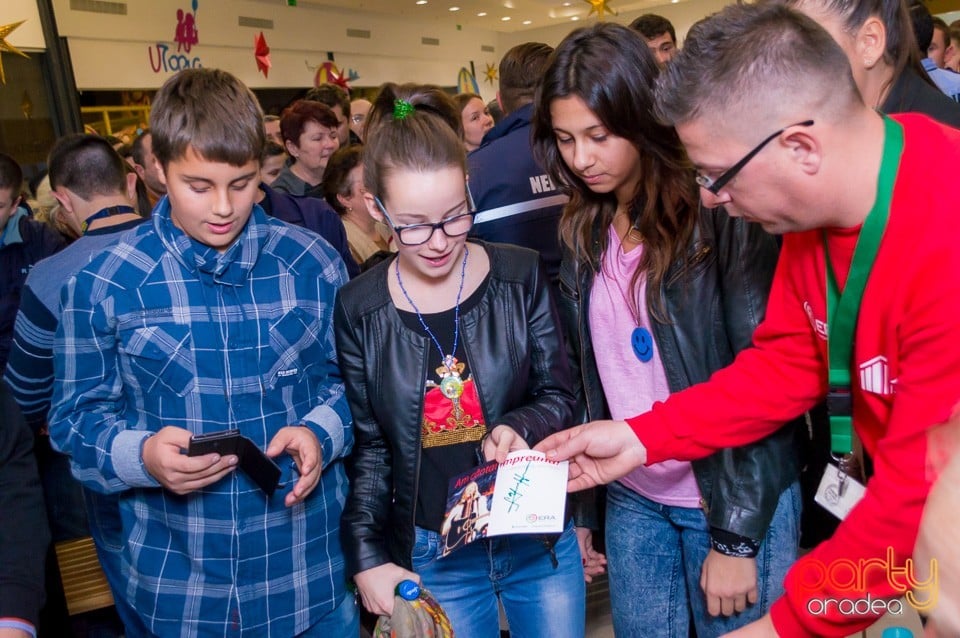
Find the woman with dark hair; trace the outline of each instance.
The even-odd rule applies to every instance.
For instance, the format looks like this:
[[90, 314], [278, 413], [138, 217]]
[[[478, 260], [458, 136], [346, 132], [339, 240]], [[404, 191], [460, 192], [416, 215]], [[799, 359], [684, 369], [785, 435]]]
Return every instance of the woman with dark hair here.
[[362, 154], [362, 147], [358, 145], [351, 145], [340, 149], [332, 155], [325, 170], [322, 183], [324, 198], [338, 214], [344, 226], [351, 253], [357, 263], [362, 264], [369, 258], [378, 252], [391, 250], [389, 229], [383, 224], [378, 222], [368, 213], [364, 200]]
[[323, 197], [321, 186], [323, 174], [330, 156], [339, 148], [338, 126], [339, 122], [332, 110], [324, 104], [307, 100], [299, 100], [282, 112], [280, 128], [285, 147], [293, 162], [282, 170], [271, 186], [276, 190], [296, 196], [304, 196]]
[[928, 77], [922, 66], [920, 53], [913, 30], [910, 13], [904, 0], [772, 0], [790, 6], [807, 15], [821, 25], [839, 44], [849, 59], [854, 79], [866, 104], [884, 113], [920, 112], [951, 126], [960, 128], [960, 105], [942, 93]]
[[556, 311], [536, 252], [512, 246], [467, 240], [475, 212], [466, 185], [466, 155], [457, 129], [446, 114], [457, 111], [450, 98], [431, 87], [385, 85], [369, 114], [364, 137], [364, 197], [369, 214], [390, 227], [399, 252], [341, 288], [334, 315], [338, 357], [355, 426], [351, 482], [341, 526], [348, 566], [365, 607], [374, 614], [390, 615], [396, 586], [404, 579], [422, 581], [445, 609], [457, 638], [499, 638], [498, 603], [502, 604], [514, 638], [582, 638], [585, 630], [585, 584], [576, 536], [569, 521], [562, 533], [546, 535], [517, 534], [477, 539], [444, 556], [445, 511], [450, 480], [489, 460], [504, 461], [509, 451], [526, 449], [570, 424], [574, 399]]
[[[560, 271], [560, 309], [574, 372], [578, 422], [640, 414], [669, 395], [701, 381], [732, 362], [737, 352], [749, 346], [753, 329], [762, 318], [777, 257], [777, 242], [757, 226], [699, 205], [695, 173], [673, 128], [660, 125], [652, 115], [652, 86], [659, 69], [640, 34], [620, 25], [602, 23], [571, 33], [556, 49], [534, 104], [533, 137], [535, 150], [551, 177], [570, 197], [559, 224], [565, 252]], [[606, 546], [614, 629], [617, 636], [687, 636], [691, 617], [698, 637], [718, 636], [761, 617], [781, 594], [783, 578], [797, 551], [799, 496], [792, 427], [787, 427], [755, 445], [725, 450], [697, 463], [670, 461], [640, 468], [607, 488]], [[586, 532], [580, 535], [582, 555], [589, 557], [593, 539]]]
[[461, 116], [464, 144], [468, 153], [480, 147], [484, 136], [494, 125], [494, 120], [489, 110], [480, 96], [474, 93], [461, 93], [454, 96]]

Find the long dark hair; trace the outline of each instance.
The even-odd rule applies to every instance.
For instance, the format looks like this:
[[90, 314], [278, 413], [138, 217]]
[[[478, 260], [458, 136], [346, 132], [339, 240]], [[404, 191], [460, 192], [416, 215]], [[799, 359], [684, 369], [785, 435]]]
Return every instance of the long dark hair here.
[[[633, 289], [642, 274], [647, 276], [647, 305], [655, 317], [663, 319], [660, 286], [670, 266], [687, 245], [697, 222], [698, 197], [693, 170], [674, 128], [661, 125], [652, 114], [654, 81], [658, 73], [656, 62], [639, 34], [623, 26], [611, 23], [600, 23], [570, 33], [555, 51], [536, 97], [533, 121], [533, 137], [535, 153], [553, 180], [570, 198], [560, 220], [560, 239], [582, 265], [595, 269], [607, 244], [606, 230], [612, 222], [618, 205], [614, 194], [595, 194], [564, 162], [558, 149], [550, 115], [550, 105], [555, 99], [576, 96], [587, 105], [610, 133], [629, 140], [638, 150], [642, 178], [628, 210], [630, 224], [641, 233], [645, 247], [641, 261], [630, 282]], [[595, 248], [595, 239], [599, 241], [599, 253]]]
[[883, 59], [893, 70], [891, 80], [883, 88], [882, 94], [886, 94], [887, 90], [907, 69], [911, 70], [932, 86], [936, 86], [923, 68], [921, 54], [914, 32], [909, 4], [903, 0], [775, 0], [793, 8], [798, 8], [802, 5], [810, 7], [817, 7], [838, 17], [842, 22], [844, 31], [850, 34], [855, 34], [871, 15], [877, 17], [884, 25], [886, 41]]

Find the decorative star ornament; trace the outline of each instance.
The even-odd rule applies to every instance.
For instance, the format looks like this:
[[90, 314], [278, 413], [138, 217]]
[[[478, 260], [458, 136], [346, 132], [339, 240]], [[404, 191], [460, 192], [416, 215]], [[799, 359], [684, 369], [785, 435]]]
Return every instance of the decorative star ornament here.
[[498, 78], [498, 72], [496, 67], [492, 64], [486, 63], [485, 77], [485, 81], [489, 82], [492, 85]]
[[254, 38], [254, 50], [255, 58], [258, 70], [264, 74], [265, 78], [268, 77], [268, 72], [272, 65], [270, 57], [270, 49], [262, 31]]
[[591, 5], [591, 9], [587, 16], [597, 13], [598, 19], [603, 20], [606, 12], [616, 16], [617, 12], [610, 8], [608, 4], [608, 0], [584, 0], [587, 4]]
[[[5, 52], [13, 53], [25, 58], [29, 58], [29, 56], [21, 51], [11, 44], [6, 41], [6, 37], [13, 31], [25, 22], [24, 20], [18, 22], [2, 26], [0, 26], [0, 53]], [[5, 74], [2, 63], [2, 55], [0, 55], [0, 83], [6, 84]]]

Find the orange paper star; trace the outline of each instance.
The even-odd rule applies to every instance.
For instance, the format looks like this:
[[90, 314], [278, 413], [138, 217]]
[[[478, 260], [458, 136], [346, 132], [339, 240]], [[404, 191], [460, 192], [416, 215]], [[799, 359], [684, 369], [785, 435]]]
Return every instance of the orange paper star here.
[[[25, 58], [29, 58], [29, 56], [21, 51], [11, 44], [6, 41], [6, 37], [13, 31], [26, 21], [22, 21], [2, 26], [0, 26], [0, 53], [5, 52], [13, 53]], [[0, 55], [0, 83], [6, 84], [5, 74], [2, 63], [2, 55]]]
[[608, 0], [583, 0], [591, 5], [591, 9], [587, 16], [597, 13], [599, 19], [603, 19], [606, 11], [614, 15], [618, 15], [617, 12], [610, 8], [608, 4]]
[[497, 68], [493, 65], [486, 63], [485, 80], [487, 81], [492, 85], [498, 77], [498, 73]]

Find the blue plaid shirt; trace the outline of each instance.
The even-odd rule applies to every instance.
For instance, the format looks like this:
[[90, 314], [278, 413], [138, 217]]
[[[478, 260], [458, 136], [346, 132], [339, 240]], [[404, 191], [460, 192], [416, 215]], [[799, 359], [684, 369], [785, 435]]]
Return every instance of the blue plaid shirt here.
[[[352, 424], [336, 359], [332, 322], [335, 292], [348, 279], [342, 260], [320, 236], [267, 217], [258, 205], [237, 241], [222, 254], [191, 239], [173, 225], [166, 197], [156, 207], [152, 219], [107, 250], [67, 283], [62, 294], [63, 312], [55, 343], [55, 382], [49, 432], [55, 447], [72, 456], [73, 472], [88, 489], [120, 496], [120, 530], [91, 520], [102, 545], [120, 550], [119, 573], [112, 581], [127, 584], [117, 594], [137, 612], [150, 632], [159, 636], [270, 636], [288, 638], [309, 628], [344, 599], [346, 582], [338, 529], [347, 486], [342, 460], [353, 444]], [[288, 509], [283, 500], [298, 477], [290, 456], [276, 458], [283, 471], [281, 488], [269, 499], [240, 470], [202, 490], [181, 497], [164, 489], [146, 472], [140, 452], [145, 439], [165, 426], [177, 426], [198, 434], [236, 427], [263, 450], [279, 429], [292, 423], [310, 427], [322, 444], [323, 473], [319, 484], [305, 502]]]

